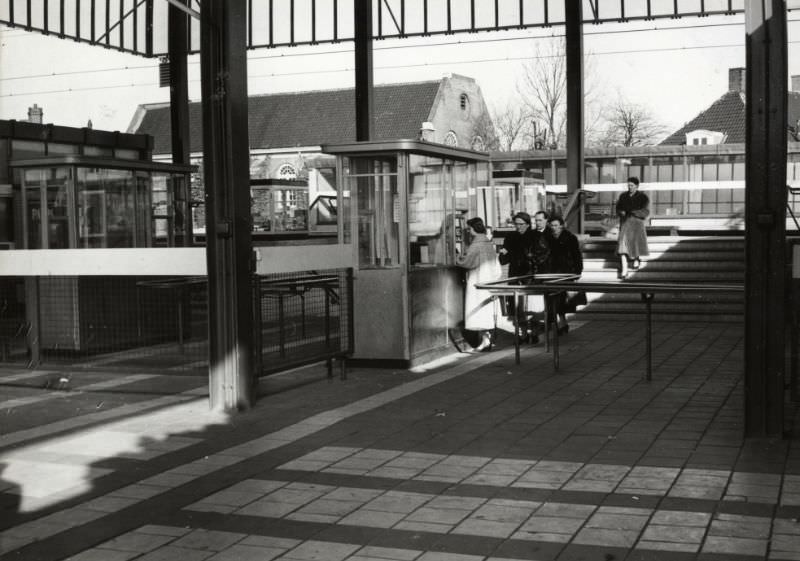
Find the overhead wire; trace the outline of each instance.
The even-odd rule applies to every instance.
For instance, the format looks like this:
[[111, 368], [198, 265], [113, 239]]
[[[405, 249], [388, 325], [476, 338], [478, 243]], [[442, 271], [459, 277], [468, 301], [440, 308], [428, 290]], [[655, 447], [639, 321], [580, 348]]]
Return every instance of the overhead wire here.
[[[547, 38], [555, 37], [562, 35], [554, 33], [547, 35], [530, 35], [522, 37], [505, 37], [470, 40], [441, 41], [421, 44], [408, 44], [374, 47], [374, 51], [387, 51], [414, 48], [427, 48], [443, 46], [463, 46]], [[742, 22], [728, 22], [724, 23], [687, 25], [666, 27], [655, 25], [647, 28], [597, 31], [584, 33], [584, 36], [607, 35], [642, 32], [684, 30], [719, 27], [742, 26]], [[115, 67], [82, 71], [58, 72], [30, 75], [6, 77], [0, 77], [0, 82], [5, 81], [72, 75], [83, 73], [99, 73], [152, 68], [156, 65], [142, 65], [140, 66], [131, 66]], [[333, 54], [350, 54], [352, 50], [338, 49], [331, 50], [296, 53], [286, 53], [248, 57], [250, 61], [326, 55]], [[633, 49], [625, 52], [635, 53], [649, 51]], [[789, 23], [800, 22], [800, 19], [789, 19]], [[718, 47], [728, 47], [721, 45], [712, 45], [707, 48]], [[36, 34], [22, 32], [27, 36], [36, 36]], [[196, 65], [198, 61], [190, 61], [189, 64]]]

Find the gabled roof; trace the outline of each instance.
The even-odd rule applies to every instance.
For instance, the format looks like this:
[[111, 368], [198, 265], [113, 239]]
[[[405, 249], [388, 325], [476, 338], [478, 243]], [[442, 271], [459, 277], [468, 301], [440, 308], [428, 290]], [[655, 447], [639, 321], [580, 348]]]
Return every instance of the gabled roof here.
[[[725, 143], [744, 143], [746, 122], [745, 107], [745, 97], [743, 93], [736, 91], [729, 91], [719, 98], [713, 104], [660, 143], [662, 145], [685, 145], [687, 133], [697, 130], [706, 130], [725, 133], [726, 137]], [[797, 122], [800, 117], [800, 92], [789, 91], [787, 97], [787, 124], [792, 131], [796, 130]]]
[[[354, 88], [252, 96], [248, 100], [250, 149], [290, 148], [297, 146], [317, 146], [323, 144], [355, 141], [355, 113]], [[375, 140], [410, 138], [416, 138], [423, 122], [429, 120], [440, 85], [439, 81], [381, 85], [374, 86]], [[170, 104], [141, 105], [131, 126], [135, 133], [150, 134], [154, 139], [153, 154], [171, 154]], [[190, 152], [202, 151], [201, 102], [191, 102], [189, 109], [190, 131]]]

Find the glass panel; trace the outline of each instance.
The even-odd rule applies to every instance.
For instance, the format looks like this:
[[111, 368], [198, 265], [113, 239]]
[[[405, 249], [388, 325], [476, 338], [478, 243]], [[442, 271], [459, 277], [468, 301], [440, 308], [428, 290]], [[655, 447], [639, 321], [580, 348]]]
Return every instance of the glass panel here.
[[251, 211], [253, 222], [253, 232], [257, 233], [264, 232], [271, 232], [273, 228], [272, 224], [273, 208], [273, 199], [271, 190], [266, 188], [258, 187], [251, 187]]
[[42, 224], [43, 220], [41, 208], [41, 186], [45, 184], [44, 178], [45, 170], [25, 170], [24, 175], [25, 199], [26, 230], [25, 237], [25, 247], [29, 249], [42, 249]]
[[673, 165], [673, 181], [677, 182], [680, 181], [685, 181], [686, 177], [686, 168], [683, 163], [676, 158], [676, 160]]
[[37, 157], [41, 157], [45, 155], [45, 143], [36, 141], [12, 140], [11, 145], [11, 159], [27, 159]]
[[408, 216], [410, 251], [409, 265], [420, 265], [443, 264], [447, 262], [447, 247], [444, 234], [447, 206], [445, 181], [449, 182], [453, 179], [445, 176], [445, 162], [440, 158], [409, 154], [409, 165]]
[[512, 217], [517, 211], [521, 210], [515, 194], [516, 186], [502, 183], [495, 183], [494, 189], [495, 195], [495, 215], [493, 223], [498, 227], [509, 228], [513, 228]]
[[615, 161], [612, 160], [602, 161], [601, 164], [599, 178], [599, 182], [602, 184], [611, 184], [617, 182], [616, 171], [617, 166]]
[[717, 181], [717, 163], [702, 163], [702, 181]]
[[566, 161], [560, 161], [556, 163], [556, 180], [555, 184], [562, 185], [567, 185], [567, 176]]
[[[70, 248], [70, 215], [68, 197], [68, 191], [70, 168], [66, 167], [57, 167], [42, 169], [30, 169], [24, 171], [24, 180], [26, 192], [26, 220], [27, 224], [26, 241], [26, 247], [32, 249], [53, 248]], [[43, 188], [46, 195], [44, 206], [41, 199]]]
[[393, 267], [399, 265], [399, 235], [400, 203], [397, 189], [396, 160], [395, 156], [385, 158], [351, 158], [349, 185], [356, 193], [358, 209], [358, 233], [359, 263], [361, 267]]
[[717, 177], [719, 181], [729, 181], [732, 179], [733, 169], [733, 164], [727, 162], [723, 163], [720, 163], [718, 167], [718, 172]]
[[152, 201], [151, 205], [153, 221], [152, 237], [155, 241], [154, 245], [163, 246], [173, 246], [173, 231], [174, 209], [172, 201], [173, 191], [172, 186], [176, 181], [180, 181], [180, 176], [175, 176], [174, 181], [172, 176], [167, 174], [155, 173], [152, 176]]
[[67, 182], [66, 176], [68, 172], [68, 168], [53, 168], [53, 177], [49, 178], [47, 182], [47, 247], [53, 249], [70, 248], [69, 231], [69, 212]]
[[[144, 189], [131, 170], [118, 170], [95, 168], [78, 168], [77, 200], [79, 208], [79, 247], [136, 247], [137, 243], [143, 245], [149, 225], [149, 217], [145, 219], [136, 210], [137, 204], [150, 208], [137, 193]], [[84, 218], [85, 227], [80, 226], [80, 217]], [[94, 208], [102, 204], [102, 208]]]
[[48, 155], [60, 155], [79, 154], [80, 152], [79, 146], [74, 144], [48, 143], [47, 147], [47, 151]]
[[745, 166], [744, 162], [735, 162], [733, 165], [733, 175], [732, 180], [744, 180], [745, 176]]
[[585, 184], [596, 184], [600, 182], [599, 177], [599, 168], [596, 162], [585, 162]]

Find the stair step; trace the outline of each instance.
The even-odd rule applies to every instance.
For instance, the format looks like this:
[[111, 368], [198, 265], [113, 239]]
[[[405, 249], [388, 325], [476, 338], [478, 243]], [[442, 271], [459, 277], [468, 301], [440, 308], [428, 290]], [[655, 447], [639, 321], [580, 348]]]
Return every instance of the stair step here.
[[[705, 260], [695, 261], [656, 261], [648, 260], [641, 263], [640, 271], [685, 271], [689, 270], [704, 271], [735, 271], [743, 274], [745, 269], [744, 263], [732, 261], [709, 261]], [[616, 269], [620, 260], [606, 260], [584, 259], [584, 270], [595, 270]]]
[[[651, 316], [654, 323], [665, 322], [698, 322], [707, 323], [711, 322], [730, 323], [742, 323], [744, 319], [742, 314], [683, 314], [661, 313], [655, 313]], [[578, 321], [582, 320], [619, 321], [640, 321], [644, 324], [646, 317], [645, 313], [618, 312], [618, 313], [605, 311], [599, 312], [585, 311], [581, 310], [574, 314], [568, 316]]]

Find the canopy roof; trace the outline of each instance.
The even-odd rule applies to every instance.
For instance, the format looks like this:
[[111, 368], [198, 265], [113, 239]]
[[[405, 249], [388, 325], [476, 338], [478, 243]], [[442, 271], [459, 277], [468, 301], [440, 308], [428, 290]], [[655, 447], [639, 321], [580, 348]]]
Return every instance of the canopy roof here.
[[[89, 0], [55, 1], [10, 0], [0, 3], [0, 24], [93, 44], [146, 57], [158, 57], [167, 55], [168, 13], [170, 4], [177, 4], [182, 0]], [[565, 25], [564, 0], [549, 0], [512, 2], [496, 0], [373, 0], [373, 38], [380, 39]], [[248, 17], [247, 46], [251, 49], [352, 41], [354, 34], [353, 17], [355, 0], [247, 0]], [[743, 14], [745, 0], [584, 0], [584, 22], [589, 24], [695, 16]], [[189, 14], [189, 44], [191, 53], [199, 53], [200, 21]], [[197, 14], [201, 9], [199, 0], [185, 0], [187, 10]]]

